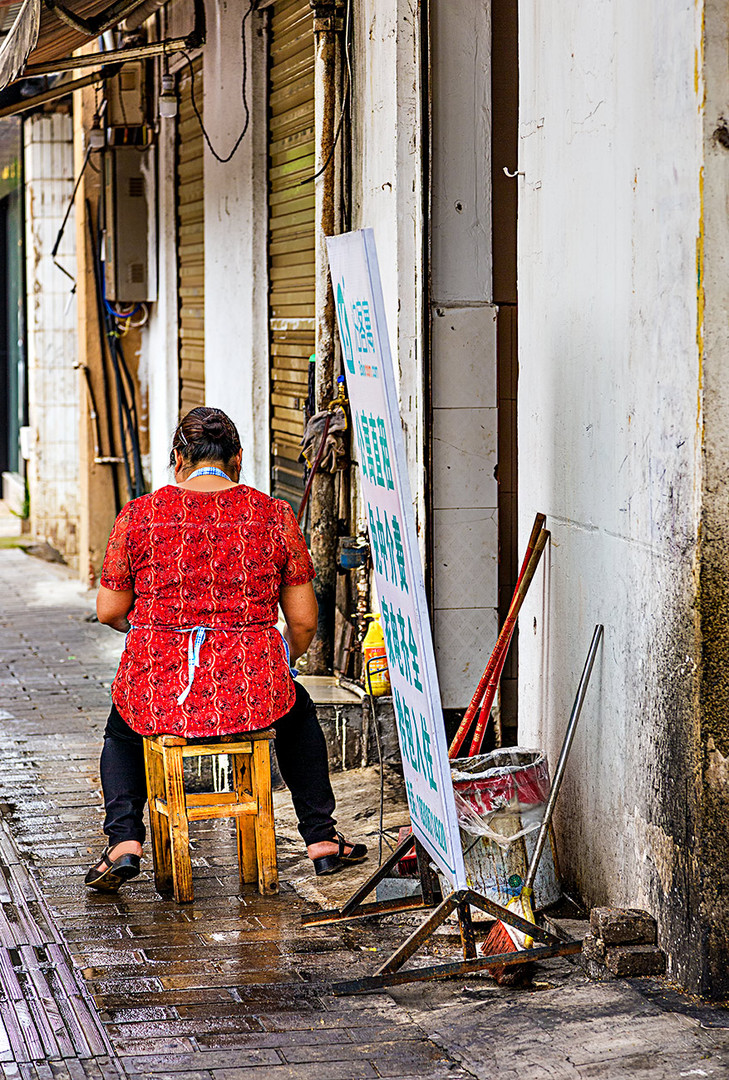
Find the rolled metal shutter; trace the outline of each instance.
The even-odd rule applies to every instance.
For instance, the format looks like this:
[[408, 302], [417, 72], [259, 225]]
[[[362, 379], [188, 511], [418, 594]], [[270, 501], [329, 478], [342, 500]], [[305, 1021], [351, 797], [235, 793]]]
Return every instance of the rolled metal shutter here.
[[[204, 366], [204, 217], [203, 136], [192, 105], [190, 69], [186, 65], [178, 78], [178, 97], [179, 105], [177, 135], [176, 170], [178, 274], [178, 331], [179, 407], [181, 416], [194, 407], [204, 404], [205, 385]], [[193, 62], [196, 103], [201, 114], [203, 109], [203, 90], [202, 57]]]
[[314, 170], [314, 51], [313, 18], [309, 0], [278, 0], [272, 7], [269, 40], [269, 116], [268, 145], [269, 257], [269, 342], [271, 361], [271, 393], [270, 402], [273, 494], [290, 502], [297, 510], [303, 490], [303, 467], [298, 463], [308, 385], [309, 359], [314, 350], [315, 282], [314, 236], [314, 185], [311, 181]]

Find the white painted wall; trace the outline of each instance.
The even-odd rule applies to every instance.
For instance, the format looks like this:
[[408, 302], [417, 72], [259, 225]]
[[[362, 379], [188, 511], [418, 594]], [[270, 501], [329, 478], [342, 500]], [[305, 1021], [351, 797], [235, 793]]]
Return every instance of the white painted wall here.
[[[267, 306], [266, 101], [266, 50], [264, 12], [252, 14], [247, 20], [246, 41], [248, 68], [246, 95], [250, 116], [248, 131], [230, 162], [218, 163], [206, 145], [204, 165], [205, 226], [205, 403], [226, 410], [238, 427], [243, 448], [243, 480], [264, 491], [270, 489], [270, 458]], [[178, 399], [175, 199], [174, 188], [175, 166], [174, 121], [161, 122], [159, 177], [160, 280], [159, 299], [152, 313], [144, 346], [148, 361], [150, 393], [150, 432], [153, 487], [170, 482], [168, 465], [171, 437], [177, 422]], [[203, 51], [203, 120], [214, 149], [223, 157], [228, 155], [243, 127], [241, 21], [244, 8], [207, 1], [207, 41]], [[170, 5], [167, 34], [189, 32], [192, 25], [191, 4], [186, 0]], [[177, 58], [171, 70], [185, 63]]]
[[175, 120], [160, 120], [157, 146], [158, 162], [158, 257], [158, 300], [151, 305], [147, 331], [141, 334], [142, 362], [139, 368], [147, 373], [150, 450], [151, 488], [155, 489], [171, 482], [172, 474], [168, 466], [172, 437], [178, 421], [179, 384], [177, 351], [178, 341], [177, 266], [174, 176], [175, 172]]
[[[248, 69], [246, 94], [250, 115], [248, 131], [230, 162], [220, 164], [205, 147], [205, 304], [206, 404], [225, 409], [239, 428], [243, 450], [243, 480], [262, 490], [270, 491], [269, 385], [267, 311], [266, 88], [266, 46], [264, 13], [253, 14], [246, 22]], [[204, 120], [213, 146], [222, 157], [227, 156], [243, 128], [245, 116], [241, 95], [242, 63], [241, 36], [242, 5], [209, 3], [206, 7], [208, 38], [203, 54], [205, 98]]]
[[425, 488], [424, 435], [426, 419], [423, 397], [422, 327], [425, 292], [422, 251], [421, 85], [419, 11], [405, 0], [364, 0], [354, 5], [352, 121], [352, 230], [371, 226], [375, 233], [389, 331], [400, 395], [408, 465], [415, 503], [415, 514], [423, 550], [425, 542]]
[[[28, 377], [31, 456], [28, 465], [32, 528], [36, 536], [57, 548], [74, 567], [78, 562], [79, 494], [79, 372], [74, 368], [77, 361], [76, 303], [71, 291], [72, 283], [53, 263], [51, 252], [73, 190], [73, 133], [71, 116], [56, 113], [34, 115], [24, 122], [24, 157], [25, 179]], [[57, 257], [59, 263], [74, 276], [76, 271], [74, 212], [71, 213]]]
[[678, 715], [672, 712], [674, 698], [692, 696], [696, 656], [692, 602], [698, 516], [701, 370], [697, 333], [697, 243], [700, 215], [701, 155], [700, 4], [682, 0], [628, 4], [525, 0], [520, 5], [520, 154], [519, 257], [519, 500], [522, 549], [535, 511], [546, 511], [553, 539], [520, 620], [520, 742], [547, 746], [553, 767], [594, 624], [605, 623], [605, 636], [561, 796], [558, 826], [568, 876], [589, 900], [652, 907], [672, 889], [678, 860], [661, 818], [668, 791], [662, 770]]

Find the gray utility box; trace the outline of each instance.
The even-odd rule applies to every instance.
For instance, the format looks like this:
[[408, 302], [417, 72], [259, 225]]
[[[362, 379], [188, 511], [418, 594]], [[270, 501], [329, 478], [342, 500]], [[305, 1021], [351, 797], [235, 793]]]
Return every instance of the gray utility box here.
[[112, 302], [133, 303], [157, 300], [156, 227], [154, 178], [155, 174], [154, 145], [145, 148], [127, 147], [108, 148], [104, 154], [105, 262], [105, 283], [107, 299]]

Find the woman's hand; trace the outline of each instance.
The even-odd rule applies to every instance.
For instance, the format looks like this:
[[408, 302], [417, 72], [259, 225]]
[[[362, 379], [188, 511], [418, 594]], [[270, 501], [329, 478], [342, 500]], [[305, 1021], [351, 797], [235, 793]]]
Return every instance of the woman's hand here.
[[100, 586], [96, 602], [97, 615], [100, 623], [107, 625], [122, 633], [127, 633], [130, 627], [127, 617], [134, 604], [134, 590], [116, 591]]
[[279, 598], [280, 605], [286, 621], [284, 637], [289, 646], [291, 666], [307, 650], [316, 633], [318, 617], [318, 606], [312, 582], [301, 585], [281, 587]]

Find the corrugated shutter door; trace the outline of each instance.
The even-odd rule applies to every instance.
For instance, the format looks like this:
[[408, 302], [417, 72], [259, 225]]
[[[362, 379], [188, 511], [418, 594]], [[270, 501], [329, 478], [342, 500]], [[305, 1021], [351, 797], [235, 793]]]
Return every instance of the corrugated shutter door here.
[[[204, 236], [203, 137], [192, 106], [190, 70], [187, 65], [179, 76], [178, 87], [179, 111], [178, 115], [176, 169], [178, 268], [178, 321], [179, 393], [180, 416], [204, 402], [205, 385], [204, 370]], [[202, 58], [193, 61], [195, 76], [195, 99], [202, 116], [203, 103]]]
[[314, 246], [314, 183], [301, 184], [301, 180], [310, 180], [314, 170], [314, 53], [313, 16], [308, 0], [282, 0], [273, 4], [269, 39], [270, 63], [268, 155], [270, 321], [272, 493], [298, 507], [303, 490], [302, 466], [297, 462], [304, 421], [303, 408], [307, 397], [309, 358], [314, 350], [315, 277]]

